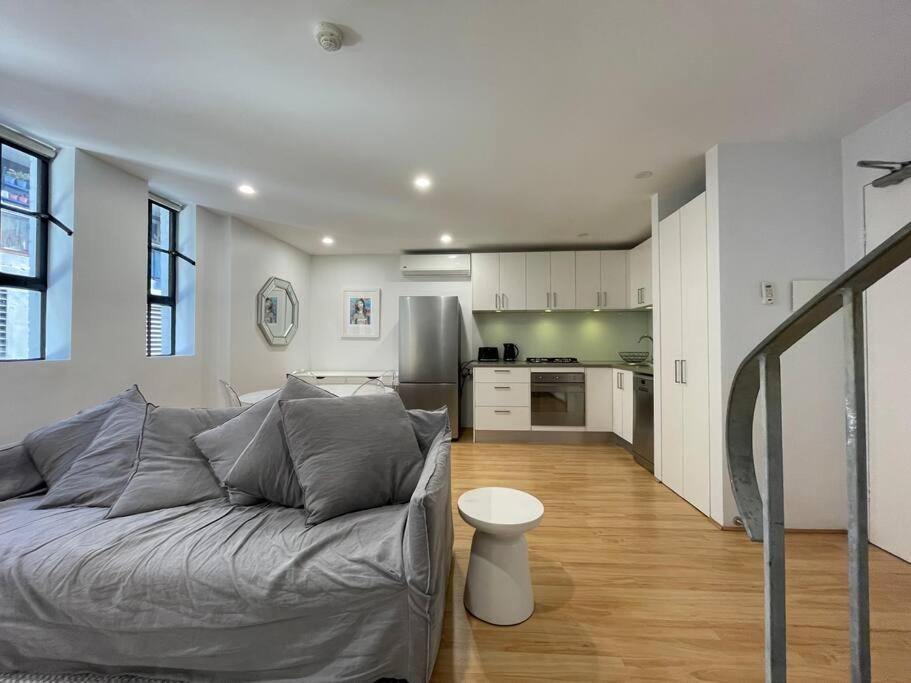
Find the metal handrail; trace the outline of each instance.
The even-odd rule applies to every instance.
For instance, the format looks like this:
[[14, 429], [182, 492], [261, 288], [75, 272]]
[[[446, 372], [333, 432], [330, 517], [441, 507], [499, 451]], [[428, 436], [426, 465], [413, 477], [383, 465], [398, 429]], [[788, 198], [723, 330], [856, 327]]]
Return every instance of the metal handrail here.
[[[729, 475], [740, 517], [751, 540], [763, 542], [765, 563], [766, 681], [784, 681], [786, 676], [783, 479], [782, 460], [780, 355], [840, 309], [845, 308], [846, 406], [846, 441], [848, 470], [850, 627], [853, 681], [870, 681], [868, 572], [867, 561], [867, 498], [865, 382], [864, 364], [863, 291], [911, 258], [911, 223], [908, 223], [845, 272], [789, 317], [751, 351], [740, 365], [734, 377], [727, 405], [726, 440]], [[756, 403], [761, 393], [765, 407], [765, 443], [766, 478], [764, 490], [761, 495], [754, 462], [753, 443], [753, 425]]]

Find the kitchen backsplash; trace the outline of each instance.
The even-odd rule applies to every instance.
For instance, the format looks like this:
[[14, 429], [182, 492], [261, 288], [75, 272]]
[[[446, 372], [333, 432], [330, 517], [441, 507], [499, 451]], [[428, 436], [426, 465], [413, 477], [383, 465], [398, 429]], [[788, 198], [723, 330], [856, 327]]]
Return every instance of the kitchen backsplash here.
[[652, 350], [649, 340], [637, 343], [640, 336], [651, 333], [651, 311], [618, 311], [580, 312], [525, 313], [515, 312], [475, 312], [474, 318], [478, 335], [485, 346], [498, 346], [502, 358], [502, 343], [515, 342], [520, 348], [520, 357], [537, 356], [575, 356], [582, 360], [612, 360], [618, 358], [618, 351]]

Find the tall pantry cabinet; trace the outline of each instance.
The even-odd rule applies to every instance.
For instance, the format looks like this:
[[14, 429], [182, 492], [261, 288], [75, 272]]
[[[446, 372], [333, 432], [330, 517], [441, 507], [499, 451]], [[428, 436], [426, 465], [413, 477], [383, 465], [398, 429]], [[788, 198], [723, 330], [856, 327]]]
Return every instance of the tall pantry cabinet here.
[[704, 192], [659, 223], [660, 323], [661, 402], [660, 415], [662, 465], [661, 481], [705, 514], [710, 515], [710, 435], [709, 412], [708, 303], [706, 200]]

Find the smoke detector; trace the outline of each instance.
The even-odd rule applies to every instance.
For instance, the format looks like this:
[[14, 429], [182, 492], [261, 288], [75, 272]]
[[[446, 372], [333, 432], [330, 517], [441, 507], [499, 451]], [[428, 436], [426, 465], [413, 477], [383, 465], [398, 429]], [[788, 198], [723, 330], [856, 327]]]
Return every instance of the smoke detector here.
[[341, 30], [337, 25], [327, 22], [322, 22], [317, 25], [315, 32], [315, 37], [318, 43], [325, 51], [332, 52], [337, 51], [342, 47], [343, 41], [343, 35]]

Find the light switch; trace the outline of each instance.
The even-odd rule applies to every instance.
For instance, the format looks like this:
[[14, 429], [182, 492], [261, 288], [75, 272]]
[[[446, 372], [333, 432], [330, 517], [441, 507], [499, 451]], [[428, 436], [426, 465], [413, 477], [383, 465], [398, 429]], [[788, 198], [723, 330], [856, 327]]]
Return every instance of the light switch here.
[[771, 305], [775, 303], [775, 295], [773, 283], [768, 281], [761, 281], [761, 300], [763, 305]]

